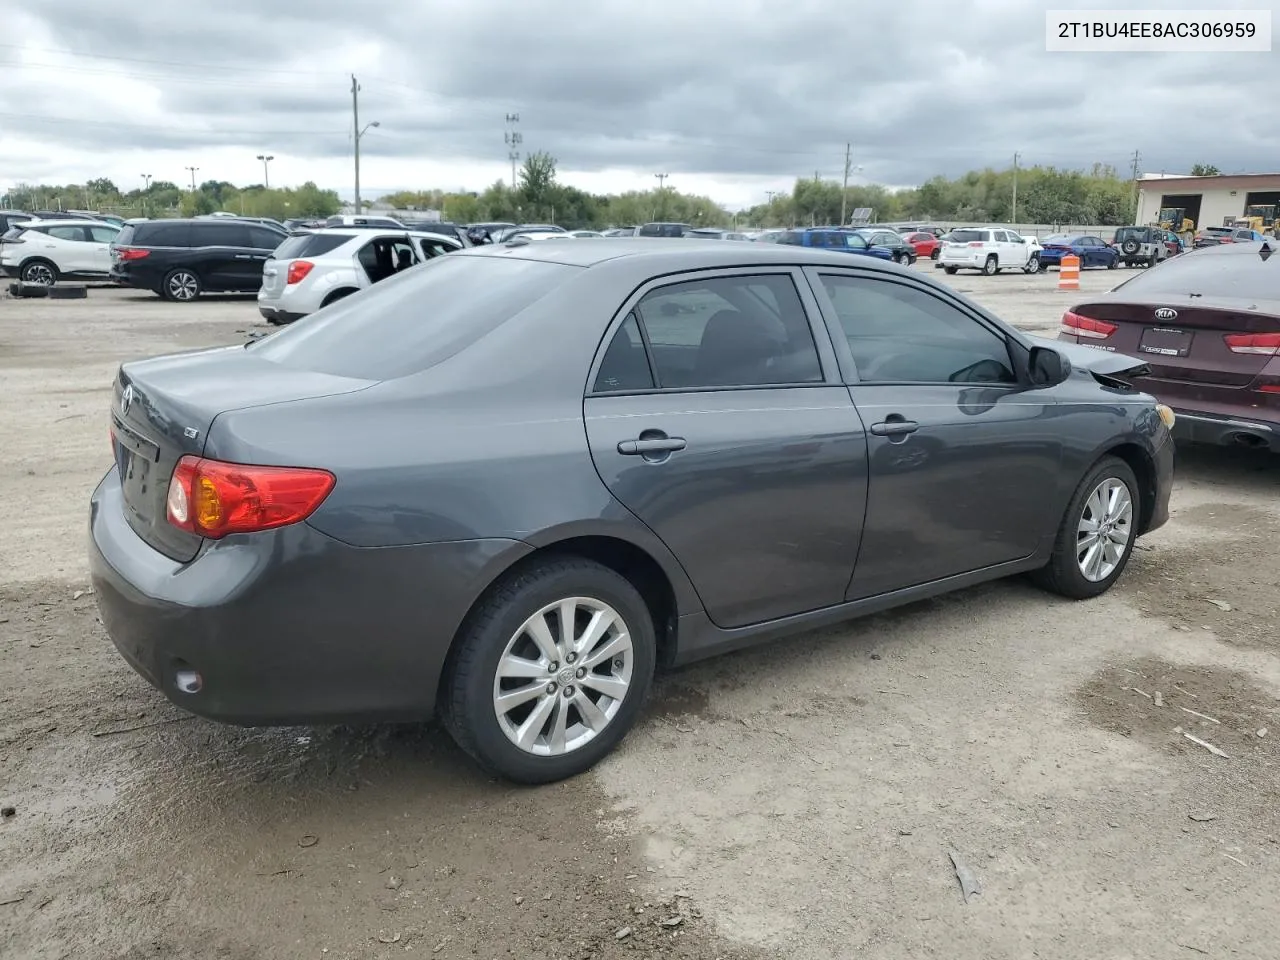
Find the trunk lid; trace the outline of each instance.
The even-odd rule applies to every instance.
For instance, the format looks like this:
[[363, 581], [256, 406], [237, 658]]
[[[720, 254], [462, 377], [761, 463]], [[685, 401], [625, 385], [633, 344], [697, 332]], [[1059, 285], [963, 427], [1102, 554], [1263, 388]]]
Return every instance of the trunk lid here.
[[1261, 304], [1254, 300], [1206, 299], [1189, 306], [1182, 297], [1177, 306], [1115, 299], [1083, 304], [1073, 310], [1080, 315], [1116, 324], [1117, 329], [1105, 342], [1108, 348], [1142, 358], [1151, 366], [1151, 377], [1162, 380], [1242, 388], [1252, 383], [1272, 359], [1268, 355], [1232, 352], [1225, 338], [1232, 334], [1280, 333], [1280, 304]]
[[194, 559], [202, 540], [171, 525], [167, 519], [167, 496], [173, 469], [182, 455], [202, 455], [209, 429], [219, 414], [233, 410], [352, 392], [371, 386], [374, 382], [284, 367], [248, 352], [242, 345], [121, 364], [115, 381], [111, 414], [113, 456], [120, 474], [126, 518], [133, 530], [153, 548], [180, 563]]

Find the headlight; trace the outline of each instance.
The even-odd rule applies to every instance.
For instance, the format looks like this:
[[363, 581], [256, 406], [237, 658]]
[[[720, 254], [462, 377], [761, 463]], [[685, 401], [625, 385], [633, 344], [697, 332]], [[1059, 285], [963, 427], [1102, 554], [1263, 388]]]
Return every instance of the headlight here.
[[1162, 404], [1156, 404], [1156, 410], [1161, 421], [1167, 429], [1172, 430], [1176, 421], [1176, 417], [1174, 411], [1166, 405]]

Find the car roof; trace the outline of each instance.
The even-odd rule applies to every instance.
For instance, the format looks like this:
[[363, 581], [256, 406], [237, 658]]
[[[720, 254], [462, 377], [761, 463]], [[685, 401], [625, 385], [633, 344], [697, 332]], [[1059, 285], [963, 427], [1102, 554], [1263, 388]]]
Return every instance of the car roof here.
[[557, 263], [571, 266], [590, 267], [604, 262], [625, 259], [647, 262], [655, 275], [660, 273], [751, 266], [821, 265], [851, 267], [892, 272], [896, 268], [867, 257], [852, 258], [848, 253], [799, 246], [749, 243], [732, 244], [717, 240], [688, 239], [677, 245], [664, 238], [581, 238], [572, 243], [502, 243], [471, 248], [449, 256], [484, 256]]
[[57, 226], [117, 226], [119, 225], [92, 218], [59, 218], [55, 219], [35, 219], [26, 221], [20, 225], [28, 228], [42, 225]]

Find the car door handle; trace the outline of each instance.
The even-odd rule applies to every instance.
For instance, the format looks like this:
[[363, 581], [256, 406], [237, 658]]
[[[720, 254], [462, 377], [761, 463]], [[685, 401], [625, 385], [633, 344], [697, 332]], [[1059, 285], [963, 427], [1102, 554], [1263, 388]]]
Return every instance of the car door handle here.
[[252, 255], [242, 254], [235, 255], [235, 259], [253, 259]]
[[683, 450], [686, 446], [686, 439], [677, 437], [656, 437], [623, 441], [618, 443], [617, 448], [619, 454], [631, 456], [658, 453], [667, 453]]
[[917, 431], [919, 427], [918, 422], [902, 419], [892, 419], [877, 423], [871, 426], [870, 431], [874, 436], [895, 436], [911, 434]]

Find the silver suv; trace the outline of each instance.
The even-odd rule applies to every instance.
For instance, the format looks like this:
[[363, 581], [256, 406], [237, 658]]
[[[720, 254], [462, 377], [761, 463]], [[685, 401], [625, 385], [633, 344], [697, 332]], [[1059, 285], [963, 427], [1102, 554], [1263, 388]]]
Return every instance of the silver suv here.
[[461, 249], [463, 245], [457, 238], [428, 232], [351, 227], [324, 229], [292, 236], [281, 243], [264, 265], [262, 285], [257, 295], [260, 314], [272, 324], [289, 323], [304, 317], [331, 303], [432, 258]]
[[1153, 266], [1168, 258], [1169, 254], [1163, 230], [1157, 227], [1143, 226], [1128, 226], [1117, 228], [1112, 244], [1119, 252], [1119, 262], [1126, 266], [1140, 264], [1144, 266]]

